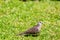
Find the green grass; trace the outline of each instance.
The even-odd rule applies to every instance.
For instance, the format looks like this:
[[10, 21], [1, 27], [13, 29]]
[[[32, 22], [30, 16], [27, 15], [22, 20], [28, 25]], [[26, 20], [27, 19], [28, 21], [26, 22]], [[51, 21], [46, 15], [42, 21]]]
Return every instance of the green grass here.
[[[10, 1], [9, 0], [5, 1], [2, 1], [0, 0], [0, 40], [60, 40], [60, 2], [55, 1], [53, 2], [54, 1], [46, 2], [41, 2], [43, 1], [39, 2], [31, 2], [33, 1], [27, 2], [23, 2], [14, 0]], [[43, 23], [40, 33], [41, 34], [37, 37], [30, 37], [32, 36], [27, 37], [21, 36], [23, 37], [19, 36], [16, 36], [16, 34], [19, 34], [17, 33], [22, 32], [31, 27], [37, 24], [38, 21], [42, 21]]]

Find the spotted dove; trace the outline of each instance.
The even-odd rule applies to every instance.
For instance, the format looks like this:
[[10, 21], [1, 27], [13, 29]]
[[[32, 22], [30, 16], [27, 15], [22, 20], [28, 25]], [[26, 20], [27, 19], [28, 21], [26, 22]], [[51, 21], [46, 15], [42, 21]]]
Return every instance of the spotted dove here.
[[24, 35], [35, 34], [39, 33], [41, 28], [42, 23], [40, 22], [38, 22], [38, 24], [27, 30], [19, 34], [20, 35]]

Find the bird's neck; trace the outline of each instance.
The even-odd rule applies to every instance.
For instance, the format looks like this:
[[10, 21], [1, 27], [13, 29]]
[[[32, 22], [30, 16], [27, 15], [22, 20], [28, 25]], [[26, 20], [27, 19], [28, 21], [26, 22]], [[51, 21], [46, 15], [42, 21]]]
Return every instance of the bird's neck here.
[[41, 25], [40, 24], [37, 24], [37, 27], [40, 31]]
[[37, 24], [37, 26], [41, 26], [41, 24]]

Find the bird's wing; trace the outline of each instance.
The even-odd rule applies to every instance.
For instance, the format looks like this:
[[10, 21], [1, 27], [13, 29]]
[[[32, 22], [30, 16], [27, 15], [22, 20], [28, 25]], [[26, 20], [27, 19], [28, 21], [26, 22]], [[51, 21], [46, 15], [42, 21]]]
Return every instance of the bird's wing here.
[[38, 32], [38, 29], [35, 27], [33, 27], [31, 28], [26, 31], [25, 30], [25, 34], [33, 34]]

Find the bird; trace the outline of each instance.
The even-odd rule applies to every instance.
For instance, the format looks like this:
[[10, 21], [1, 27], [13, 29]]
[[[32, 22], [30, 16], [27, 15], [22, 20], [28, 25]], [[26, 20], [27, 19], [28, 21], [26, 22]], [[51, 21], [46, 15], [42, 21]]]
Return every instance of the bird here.
[[42, 26], [42, 22], [38, 22], [37, 25], [34, 26], [21, 33], [17, 34], [20, 35], [31, 35], [29, 34], [34, 35], [40, 32]]

